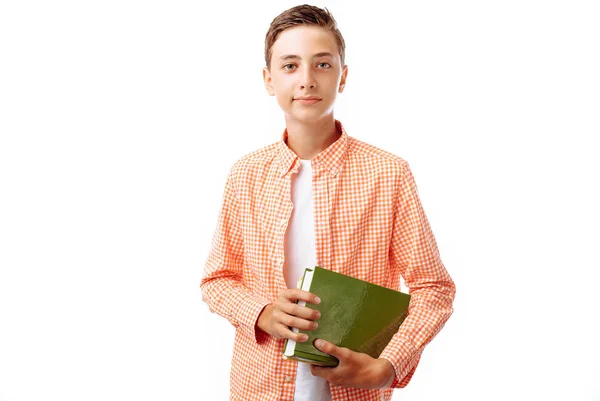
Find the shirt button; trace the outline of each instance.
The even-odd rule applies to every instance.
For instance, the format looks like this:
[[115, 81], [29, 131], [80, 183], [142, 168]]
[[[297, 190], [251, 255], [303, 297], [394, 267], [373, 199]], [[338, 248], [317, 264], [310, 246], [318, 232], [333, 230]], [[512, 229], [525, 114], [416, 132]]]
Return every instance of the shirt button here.
[[294, 376], [286, 376], [285, 378], [285, 382], [289, 382], [288, 383], [292, 382], [294, 378], [292, 377]]
[[283, 264], [284, 261], [283, 258], [278, 257], [276, 260], [277, 264]]
[[282, 218], [280, 221], [280, 223], [282, 226], [286, 224], [287, 220], [288, 219]]

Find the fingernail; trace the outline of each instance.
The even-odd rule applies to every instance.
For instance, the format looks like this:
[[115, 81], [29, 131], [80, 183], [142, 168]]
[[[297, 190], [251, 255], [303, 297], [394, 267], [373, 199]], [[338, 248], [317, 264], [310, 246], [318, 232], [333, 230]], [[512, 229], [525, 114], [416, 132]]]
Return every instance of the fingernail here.
[[314, 299], [316, 304], [320, 303], [321, 301], [319, 297], [315, 297], [315, 299]]
[[315, 346], [319, 348], [322, 347], [323, 343], [324, 342], [320, 339], [317, 339], [315, 342]]
[[308, 336], [306, 335], [302, 335], [301, 340], [303, 342], [307, 341], [308, 340]]

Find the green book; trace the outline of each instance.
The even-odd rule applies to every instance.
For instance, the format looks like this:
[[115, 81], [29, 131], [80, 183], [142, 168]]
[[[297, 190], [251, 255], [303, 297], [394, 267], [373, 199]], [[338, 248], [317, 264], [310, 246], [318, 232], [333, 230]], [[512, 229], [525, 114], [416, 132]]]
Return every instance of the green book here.
[[354, 351], [368, 354], [374, 358], [378, 358], [406, 317], [410, 300], [410, 295], [316, 266], [312, 268], [307, 268], [299, 284], [299, 288], [317, 295], [321, 300], [319, 305], [298, 301], [300, 305], [318, 310], [321, 314], [317, 330], [300, 330], [293, 328], [294, 332], [304, 333], [308, 335], [308, 341], [300, 343], [287, 338], [284, 347], [283, 358], [295, 360], [321, 366], [337, 366], [339, 362], [337, 358], [319, 351], [314, 345], [314, 341], [319, 338]]

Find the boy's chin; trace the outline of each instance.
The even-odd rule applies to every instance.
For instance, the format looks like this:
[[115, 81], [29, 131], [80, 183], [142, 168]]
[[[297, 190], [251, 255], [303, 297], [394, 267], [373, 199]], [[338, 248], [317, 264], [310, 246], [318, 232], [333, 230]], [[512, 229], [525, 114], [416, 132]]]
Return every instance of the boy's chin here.
[[322, 110], [310, 110], [300, 111], [296, 111], [292, 111], [289, 115], [292, 119], [302, 122], [314, 122], [328, 117], [327, 113], [324, 114]]

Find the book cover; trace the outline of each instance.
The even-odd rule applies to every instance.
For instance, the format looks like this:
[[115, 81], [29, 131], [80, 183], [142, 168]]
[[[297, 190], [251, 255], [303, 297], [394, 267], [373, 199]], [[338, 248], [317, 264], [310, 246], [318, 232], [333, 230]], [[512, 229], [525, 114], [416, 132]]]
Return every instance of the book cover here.
[[319, 351], [314, 345], [314, 341], [319, 338], [354, 351], [368, 354], [374, 358], [378, 358], [406, 317], [410, 300], [410, 295], [316, 266], [312, 268], [307, 268], [299, 284], [299, 288], [317, 295], [322, 300], [319, 305], [297, 301], [301, 305], [318, 310], [321, 314], [317, 330], [299, 330], [294, 327], [293, 331], [308, 334], [308, 341], [300, 343], [287, 339], [284, 346], [283, 359], [292, 359], [321, 366], [337, 366], [339, 362], [337, 358]]

